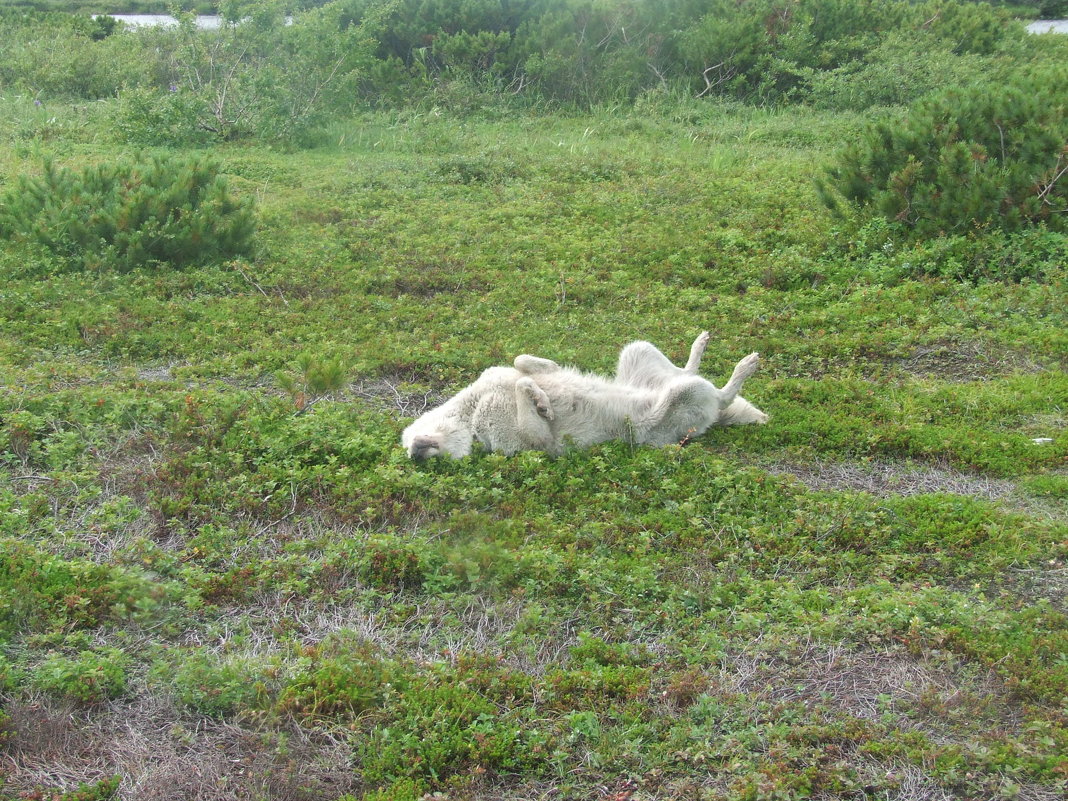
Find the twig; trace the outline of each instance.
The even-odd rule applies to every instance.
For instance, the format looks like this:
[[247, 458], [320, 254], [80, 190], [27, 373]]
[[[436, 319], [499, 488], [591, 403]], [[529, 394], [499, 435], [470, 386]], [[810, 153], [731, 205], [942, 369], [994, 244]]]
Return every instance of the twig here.
[[[1051, 202], [1045, 198], [1053, 188], [1059, 179], [1068, 173], [1068, 163], [1054, 175], [1046, 186], [1039, 192], [1038, 197], [1043, 203], [1049, 204]], [[1064, 155], [1064, 151], [1058, 154], [1057, 162], [1054, 166], [1054, 171], [1059, 166]]]
[[654, 74], [658, 79], [662, 87], [667, 87], [667, 81], [663, 73], [652, 63], [648, 61], [647, 65]]
[[[233, 262], [234, 269], [238, 271], [245, 279], [249, 283], [253, 286], [266, 298], [271, 299], [271, 296], [241, 268], [237, 262]], [[278, 296], [286, 306], [289, 306], [288, 302], [279, 290]]]
[[723, 68], [728, 62], [724, 60], [718, 64], [709, 67], [702, 71], [702, 76], [706, 84], [706, 88], [695, 96], [699, 98], [712, 91], [716, 87], [733, 77], [735, 73], [734, 69], [730, 67], [722, 71], [718, 79], [714, 83], [707, 78], [709, 72]]
[[288, 519], [295, 514], [297, 506], [297, 497], [295, 484], [291, 484], [291, 495], [292, 503], [290, 511], [280, 518], [270, 523], [259, 531], [259, 535], [262, 535], [274, 527]]

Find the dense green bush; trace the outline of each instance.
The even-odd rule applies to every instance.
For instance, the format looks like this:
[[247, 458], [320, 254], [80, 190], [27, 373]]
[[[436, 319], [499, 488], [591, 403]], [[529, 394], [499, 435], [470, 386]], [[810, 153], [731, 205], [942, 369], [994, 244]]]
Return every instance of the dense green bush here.
[[806, 103], [818, 108], [861, 111], [876, 106], [907, 105], [932, 92], [952, 85], [965, 85], [993, 69], [990, 58], [983, 55], [954, 53], [950, 44], [930, 35], [918, 36], [910, 32], [894, 31], [866, 52], [832, 69], [804, 68], [801, 72], [803, 83], [799, 90]]
[[312, 142], [324, 122], [351, 112], [359, 103], [394, 104], [429, 103], [468, 110], [505, 103], [550, 103], [584, 107], [609, 102], [628, 102], [652, 89], [675, 89], [701, 96], [777, 102], [807, 99], [826, 107], [910, 102], [934, 86], [991, 71], [999, 55], [1023, 42], [1023, 29], [998, 7], [954, 0], [876, 2], [872, 0], [667, 0], [657, 3], [580, 0], [466, 0], [337, 0], [287, 18], [282, 0], [232, 0], [219, 6], [225, 22], [219, 30], [199, 30], [188, 13], [172, 28], [121, 30], [115, 33], [86, 17], [48, 16], [49, 36], [40, 37], [41, 16], [0, 33], [5, 59], [0, 66], [0, 86], [71, 99], [122, 96], [117, 127], [130, 143], [183, 145], [251, 137], [301, 143]]
[[892, 221], [908, 238], [975, 233], [976, 229], [999, 228], [1010, 231], [1042, 223], [1055, 232], [1068, 229], [1068, 147], [1068, 94], [1064, 70], [1048, 70], [1017, 79], [1002, 87], [976, 86], [965, 89], [951, 89], [919, 105], [903, 120], [885, 120], [870, 125], [862, 139], [842, 152], [822, 188], [824, 199], [834, 209], [841, 201]]
[[98, 23], [89, 17], [62, 13], [36, 13], [18, 9], [0, 9], [0, 91], [23, 93], [42, 98], [95, 99], [115, 96], [126, 82], [136, 83], [146, 78], [149, 65], [139, 47], [132, 47], [127, 37], [110, 36], [108, 23]]
[[[377, 42], [376, 58], [363, 87], [375, 98], [423, 96], [428, 88], [463, 80], [506, 98], [515, 96], [579, 105], [630, 100], [651, 89], [682, 85], [695, 94], [775, 101], [806, 98], [810, 84], [826, 71], [844, 70], [837, 77], [856, 76], [856, 88], [863, 90], [871, 51], [896, 36], [908, 43], [906, 49], [923, 63], [927, 49], [946, 54], [951, 73], [972, 77], [980, 61], [964, 59], [969, 68], [957, 70], [956, 58], [992, 55], [1024, 35], [1004, 10], [981, 4], [938, 0], [922, 3], [858, 0], [669, 0], [653, 3], [547, 0], [516, 3], [482, 0], [459, 3], [406, 0], [385, 4], [378, 0], [341, 0], [344, 19], [365, 23]], [[934, 80], [945, 81], [944, 63], [913, 70], [902, 91], [852, 98], [852, 108], [868, 103], [905, 102], [932, 87]], [[897, 56], [902, 44], [891, 47]]]
[[126, 689], [126, 665], [130, 659], [118, 648], [103, 648], [92, 650], [84, 650], [75, 657], [52, 653], [31, 672], [31, 681], [34, 686], [53, 695], [82, 703], [94, 703], [120, 695]]
[[128, 141], [144, 144], [190, 144], [255, 136], [266, 139], [291, 141], [300, 140], [333, 114], [351, 110], [360, 74], [370, 59], [371, 42], [363, 28], [349, 22], [336, 2], [299, 16], [288, 25], [285, 4], [276, 0], [232, 1], [220, 7], [225, 22], [219, 30], [198, 30], [192, 14], [180, 15], [176, 29], [137, 34], [142, 46], [154, 41], [155, 48], [144, 47], [146, 61], [152, 63], [154, 80], [141, 82], [124, 93], [118, 126]]
[[104, 164], [88, 167], [78, 173], [46, 163], [41, 177], [22, 176], [0, 200], [0, 237], [26, 241], [44, 247], [72, 268], [91, 271], [108, 270], [126, 271], [159, 262], [182, 268], [250, 252], [254, 223], [251, 201], [234, 199], [216, 164], [197, 157], [159, 156], [137, 163]]
[[486, 661], [463, 657], [455, 667], [443, 667], [396, 677], [396, 691], [389, 694], [373, 719], [376, 726], [367, 740], [358, 744], [357, 753], [366, 784], [381, 787], [410, 780], [425, 789], [471, 773], [537, 771], [545, 757], [538, 757], [538, 746], [546, 740], [545, 734], [511, 710], [517, 696], [523, 697], [530, 678]]

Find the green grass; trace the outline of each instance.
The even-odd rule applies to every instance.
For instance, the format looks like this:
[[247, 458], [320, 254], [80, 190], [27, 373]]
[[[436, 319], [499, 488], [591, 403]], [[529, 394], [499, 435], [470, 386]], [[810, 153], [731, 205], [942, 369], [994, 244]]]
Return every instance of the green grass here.
[[[1068, 776], [1068, 650], [1064, 574], [1068, 543], [1064, 264], [1051, 260], [1024, 282], [962, 282], [950, 277], [956, 252], [932, 241], [902, 249], [875, 227], [829, 217], [812, 179], [862, 121], [854, 115], [682, 103], [648, 112], [607, 109], [588, 115], [455, 117], [444, 111], [370, 114], [329, 129], [320, 148], [293, 153], [247, 144], [212, 149], [236, 194], [257, 199], [257, 251], [246, 259], [185, 269], [145, 268], [126, 275], [76, 273], [31, 248], [5, 242], [0, 260], [0, 634], [0, 742], [12, 794], [46, 783], [33, 766], [61, 734], [80, 746], [51, 751], [71, 792], [107, 772], [120, 775], [119, 796], [133, 798], [149, 752], [183, 792], [380, 799], [593, 797], [603, 790], [636, 798], [1054, 797]], [[609, 372], [623, 343], [645, 337], [679, 361], [701, 329], [714, 331], [703, 373], [722, 382], [740, 356], [757, 349], [765, 361], [744, 394], [773, 417], [767, 427], [715, 430], [684, 448], [647, 449], [613, 443], [554, 459], [535, 453], [413, 465], [399, 448], [399, 432], [420, 409], [523, 351]], [[0, 186], [39, 169], [43, 156], [72, 168], [131, 155], [107, 140], [100, 107], [42, 109], [7, 99], [0, 113], [22, 121], [0, 148]], [[803, 479], [821, 465], [878, 465], [885, 471], [927, 470], [930, 492], [871, 494], [789, 478], [791, 464]], [[320, 364], [350, 379], [305, 407], [293, 383]], [[939, 470], [1009, 486], [1000, 501], [949, 492]]]

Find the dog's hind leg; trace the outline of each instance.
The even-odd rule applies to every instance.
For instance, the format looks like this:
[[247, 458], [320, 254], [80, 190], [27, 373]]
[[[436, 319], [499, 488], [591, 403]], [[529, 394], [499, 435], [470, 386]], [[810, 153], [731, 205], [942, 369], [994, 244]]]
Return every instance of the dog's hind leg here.
[[558, 371], [561, 369], [557, 363], [551, 360], [525, 354], [519, 356], [514, 360], [513, 364], [515, 368], [526, 375], [535, 375]]
[[554, 417], [551, 402], [547, 394], [529, 377], [522, 377], [517, 380], [515, 385], [516, 417], [518, 432], [525, 448], [544, 451], [555, 452], [555, 442], [550, 424]]
[[719, 413], [719, 391], [709, 382], [699, 377], [691, 376], [680, 371], [679, 375], [662, 390], [655, 402], [638, 422], [640, 442], [659, 446], [680, 442], [690, 437], [702, 434]]
[[663, 386], [672, 378], [682, 371], [650, 342], [638, 341], [629, 344], [621, 351], [617, 364], [615, 382], [631, 386], [657, 389]]
[[528, 377], [521, 377], [516, 382], [516, 396], [517, 404], [527, 412], [531, 411], [539, 417], [549, 421], [554, 420], [554, 415], [549, 397], [534, 380]]
[[768, 422], [769, 416], [741, 397], [737, 396], [731, 404], [724, 409], [715, 425], [730, 425], [763, 424]]
[[693, 374], [697, 374], [705, 350], [710, 338], [709, 331], [704, 331], [696, 338], [691, 347], [689, 358], [683, 370], [688, 373]]
[[752, 375], [759, 367], [759, 357], [758, 353], [752, 353], [742, 359], [736, 366], [727, 384], [720, 390], [721, 396], [721, 408], [726, 409], [733, 403], [746, 379]]

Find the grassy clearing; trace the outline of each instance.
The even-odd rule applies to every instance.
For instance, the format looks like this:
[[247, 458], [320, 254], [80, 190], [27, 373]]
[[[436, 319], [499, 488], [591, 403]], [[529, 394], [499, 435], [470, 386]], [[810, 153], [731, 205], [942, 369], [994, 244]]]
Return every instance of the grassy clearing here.
[[[819, 202], [812, 177], [862, 120], [856, 115], [683, 104], [651, 111], [609, 109], [583, 116], [455, 117], [443, 111], [372, 114], [329, 129], [329, 145], [295, 154], [247, 144], [212, 149], [236, 194], [257, 199], [259, 252], [247, 258], [185, 270], [143, 269], [126, 275], [71, 273], [42, 253], [9, 245], [0, 257], [0, 607], [3, 791], [15, 796], [38, 785], [67, 791], [118, 774], [120, 798], [157, 798], [167, 786], [189, 798], [517, 798], [1057, 798], [1066, 788], [1068, 670], [1064, 574], [1068, 543], [1064, 265], [1050, 260], [1038, 281], [975, 284], [917, 274], [951, 273], [954, 255], [931, 243], [896, 247], [877, 227], [832, 220]], [[740, 355], [759, 349], [766, 361], [745, 394], [773, 416], [766, 428], [714, 431], [685, 448], [635, 449], [614, 443], [554, 460], [535, 453], [414, 466], [397, 445], [407, 420], [492, 365], [524, 351], [607, 371], [625, 342], [646, 337], [678, 359], [700, 329], [714, 331], [704, 373], [722, 380]], [[43, 155], [69, 167], [117, 158], [116, 145], [99, 143], [101, 107], [22, 108], [9, 98], [0, 110], [55, 138], [10, 131], [0, 153], [0, 182], [39, 170]], [[303, 364], [342, 362], [350, 381], [302, 414], [275, 374], [300, 375]]]

